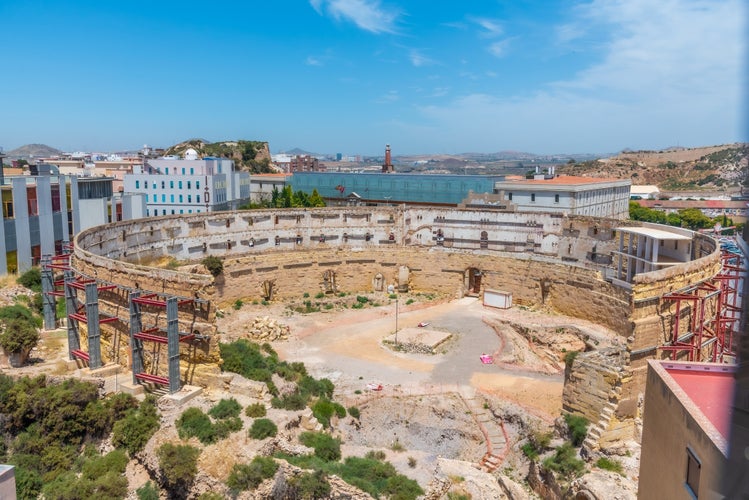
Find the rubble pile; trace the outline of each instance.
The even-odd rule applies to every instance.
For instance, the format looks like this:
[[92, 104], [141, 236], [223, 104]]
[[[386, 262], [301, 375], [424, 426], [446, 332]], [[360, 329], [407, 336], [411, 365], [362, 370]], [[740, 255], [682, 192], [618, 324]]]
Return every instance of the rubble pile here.
[[259, 342], [283, 341], [288, 340], [290, 332], [290, 326], [282, 324], [266, 316], [267, 317], [257, 317], [243, 327], [245, 336], [251, 340]]

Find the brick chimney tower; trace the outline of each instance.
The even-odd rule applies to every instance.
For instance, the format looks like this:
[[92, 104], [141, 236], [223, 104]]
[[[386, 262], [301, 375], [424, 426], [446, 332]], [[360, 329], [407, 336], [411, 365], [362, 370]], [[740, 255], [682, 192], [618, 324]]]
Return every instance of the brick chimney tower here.
[[390, 145], [387, 143], [386, 147], [384, 164], [382, 166], [382, 173], [394, 173], [394, 168], [391, 159], [391, 154]]

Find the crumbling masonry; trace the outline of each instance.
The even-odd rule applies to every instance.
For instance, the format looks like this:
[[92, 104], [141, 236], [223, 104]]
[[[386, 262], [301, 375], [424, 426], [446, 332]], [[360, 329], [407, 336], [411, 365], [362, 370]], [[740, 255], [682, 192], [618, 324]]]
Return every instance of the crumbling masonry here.
[[[676, 326], [688, 334], [694, 301], [680, 303], [677, 323], [676, 304], [668, 294], [688, 293], [721, 275], [723, 265], [719, 248], [711, 237], [678, 229], [659, 228], [661, 238], [670, 238], [685, 258], [643, 273], [643, 236], [635, 234], [641, 223], [545, 213], [509, 213], [471, 209], [384, 207], [335, 208], [224, 212], [125, 221], [84, 231], [76, 237], [68, 278], [52, 279], [58, 285], [74, 282], [96, 294], [99, 318], [115, 318], [97, 325], [100, 337], [70, 335], [70, 350], [91, 356], [96, 351], [91, 339], [100, 339], [101, 363], [118, 363], [131, 369], [136, 381], [168, 384], [173, 390], [176, 377], [182, 383], [209, 385], [218, 384], [220, 359], [215, 321], [216, 306], [241, 300], [286, 299], [317, 290], [326, 293], [384, 290], [387, 283], [404, 290], [435, 291], [461, 296], [492, 288], [512, 292], [515, 304], [538, 305], [603, 325], [620, 334], [621, 350], [581, 353], [567, 372], [564, 396], [564, 410], [579, 413], [600, 424], [588, 445], [633, 433], [638, 398], [644, 389], [647, 358], [660, 357], [706, 356], [715, 342], [687, 351], [670, 350]], [[223, 273], [217, 277], [148, 267], [166, 256], [185, 262], [198, 262], [210, 254], [223, 260]], [[74, 321], [92, 298], [74, 287], [65, 286], [69, 317], [78, 329], [92, 324]]]

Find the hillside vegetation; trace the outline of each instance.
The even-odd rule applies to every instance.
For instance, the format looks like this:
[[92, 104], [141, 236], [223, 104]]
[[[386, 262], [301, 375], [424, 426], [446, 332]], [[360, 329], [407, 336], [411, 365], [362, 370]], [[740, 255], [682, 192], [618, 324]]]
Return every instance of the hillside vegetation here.
[[239, 170], [254, 173], [267, 173], [274, 172], [270, 162], [270, 154], [268, 142], [243, 140], [231, 141], [223, 141], [210, 143], [202, 139], [191, 139], [169, 147], [164, 155], [182, 155], [190, 148], [195, 149], [200, 156], [208, 156], [232, 159]]
[[749, 186], [749, 144], [739, 143], [729, 145], [684, 149], [674, 149], [662, 151], [642, 151], [624, 152], [613, 157], [577, 163], [571, 162], [556, 169], [559, 174], [599, 177], [631, 178], [633, 184], [639, 185], [650, 184], [659, 186], [663, 190], [677, 191], [684, 190], [719, 189], [738, 190], [742, 186]]

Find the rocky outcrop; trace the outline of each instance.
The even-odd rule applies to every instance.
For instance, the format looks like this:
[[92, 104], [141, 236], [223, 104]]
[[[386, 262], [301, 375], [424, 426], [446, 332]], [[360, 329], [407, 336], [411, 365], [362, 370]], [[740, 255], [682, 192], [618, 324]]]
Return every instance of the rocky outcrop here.
[[637, 496], [637, 490], [634, 482], [625, 478], [617, 473], [599, 470], [596, 470], [579, 478], [572, 482], [565, 498], [580, 500], [636, 500]]

